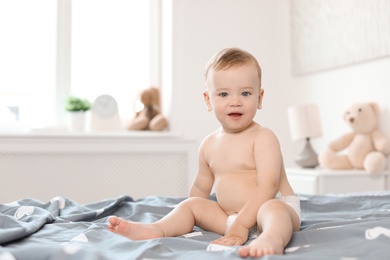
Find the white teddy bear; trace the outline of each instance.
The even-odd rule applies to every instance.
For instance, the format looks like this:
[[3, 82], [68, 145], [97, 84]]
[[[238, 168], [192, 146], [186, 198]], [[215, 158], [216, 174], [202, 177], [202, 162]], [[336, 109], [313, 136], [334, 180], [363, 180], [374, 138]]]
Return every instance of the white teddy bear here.
[[[357, 103], [352, 105], [344, 114], [344, 120], [348, 123], [352, 130], [352, 132], [343, 135], [337, 139], [329, 143], [328, 149], [319, 155], [319, 164], [325, 168], [332, 169], [363, 169], [372, 174], [377, 174], [381, 172], [386, 168], [387, 158], [390, 152], [390, 140], [378, 128], [379, 114], [380, 110], [378, 104], [373, 101], [368, 103]], [[339, 153], [345, 149], [347, 153]]]

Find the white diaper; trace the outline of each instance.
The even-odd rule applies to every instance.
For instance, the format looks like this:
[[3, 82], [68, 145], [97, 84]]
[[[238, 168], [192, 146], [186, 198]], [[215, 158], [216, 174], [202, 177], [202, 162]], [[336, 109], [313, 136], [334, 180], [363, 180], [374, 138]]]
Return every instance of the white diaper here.
[[[297, 214], [299, 218], [300, 224], [301, 222], [301, 218], [300, 201], [299, 197], [295, 196], [282, 196], [280, 192], [278, 192], [274, 198], [282, 201], [294, 209], [294, 210]], [[238, 214], [239, 213], [235, 213], [233, 214], [228, 216], [226, 223], [226, 230], [228, 230], [228, 229], [235, 220]], [[249, 235], [249, 239], [253, 239], [258, 237], [259, 233], [257, 227], [257, 225], [256, 225], [250, 229]]]
[[[233, 214], [228, 216], [226, 223], [226, 229], [225, 233], [231, 225], [235, 220], [238, 214], [239, 213], [235, 213]], [[257, 224], [250, 229], [248, 237], [250, 239], [258, 237], [259, 232], [258, 232], [257, 228]]]
[[296, 213], [299, 218], [299, 222], [301, 223], [301, 213], [300, 202], [300, 198], [297, 196], [282, 196], [280, 192], [278, 192], [275, 197], [275, 198], [280, 200], [284, 202], [288, 205], [293, 208], [293, 209]]

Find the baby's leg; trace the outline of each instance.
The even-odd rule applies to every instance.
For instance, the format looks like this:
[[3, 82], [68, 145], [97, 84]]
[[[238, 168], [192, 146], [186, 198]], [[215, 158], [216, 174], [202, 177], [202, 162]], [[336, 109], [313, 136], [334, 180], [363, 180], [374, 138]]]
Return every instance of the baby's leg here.
[[181, 202], [177, 207], [162, 219], [156, 222], [147, 224], [127, 221], [116, 217], [112, 217], [109, 219], [108, 230], [126, 237], [133, 240], [140, 240], [164, 237], [170, 237], [182, 235], [191, 232], [194, 226], [196, 225], [207, 230], [222, 234], [225, 230], [227, 217], [217, 203], [203, 198], [197, 198], [193, 197]]
[[258, 238], [254, 240], [247, 246], [241, 247], [238, 254], [242, 257], [259, 257], [271, 254], [283, 254], [285, 246], [288, 244], [292, 236], [293, 231], [298, 231], [300, 228], [300, 221], [295, 211], [290, 206], [279, 200], [274, 199], [263, 204], [258, 213], [257, 220], [259, 230], [262, 230]]

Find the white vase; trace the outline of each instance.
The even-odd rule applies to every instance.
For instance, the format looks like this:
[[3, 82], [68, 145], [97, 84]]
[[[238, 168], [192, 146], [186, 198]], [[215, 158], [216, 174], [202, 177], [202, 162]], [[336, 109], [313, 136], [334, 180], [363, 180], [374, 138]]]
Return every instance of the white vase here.
[[84, 111], [73, 111], [67, 113], [67, 126], [69, 131], [74, 132], [84, 132], [86, 123], [85, 124], [86, 118], [86, 112]]

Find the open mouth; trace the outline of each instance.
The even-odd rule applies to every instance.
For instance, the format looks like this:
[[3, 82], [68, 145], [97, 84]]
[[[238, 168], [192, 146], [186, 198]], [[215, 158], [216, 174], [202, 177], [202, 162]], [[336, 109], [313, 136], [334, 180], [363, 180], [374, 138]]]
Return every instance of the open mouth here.
[[233, 112], [235, 113], [231, 113], [227, 114], [231, 117], [235, 117], [233, 118], [238, 117], [242, 116], [242, 113]]

